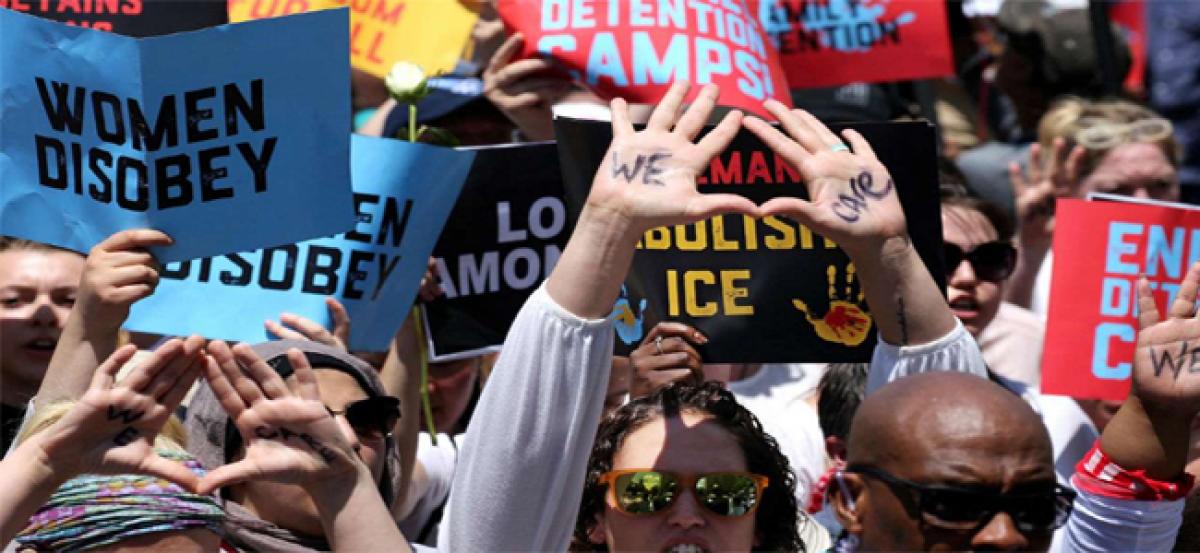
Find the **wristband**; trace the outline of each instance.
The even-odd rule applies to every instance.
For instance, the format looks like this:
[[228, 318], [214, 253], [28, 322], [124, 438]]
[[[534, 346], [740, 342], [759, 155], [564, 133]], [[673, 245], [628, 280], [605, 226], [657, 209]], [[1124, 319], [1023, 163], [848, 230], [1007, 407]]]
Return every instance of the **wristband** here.
[[1098, 441], [1076, 466], [1076, 473], [1072, 483], [1079, 489], [1095, 495], [1124, 500], [1171, 501], [1186, 497], [1194, 485], [1194, 477], [1185, 472], [1179, 477], [1170, 481], [1158, 480], [1147, 476], [1144, 470], [1127, 470], [1116, 464], [1101, 449]]

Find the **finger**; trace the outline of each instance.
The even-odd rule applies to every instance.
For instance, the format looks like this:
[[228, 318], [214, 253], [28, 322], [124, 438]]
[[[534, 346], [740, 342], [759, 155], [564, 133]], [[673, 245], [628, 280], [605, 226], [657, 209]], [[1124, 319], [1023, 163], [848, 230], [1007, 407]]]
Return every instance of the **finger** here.
[[183, 353], [183, 341], [174, 337], [161, 346], [135, 368], [121, 381], [120, 385], [136, 392], [140, 392], [146, 388], [166, 366], [172, 363], [175, 358]]
[[206, 341], [202, 336], [196, 335], [191, 335], [183, 341], [183, 354], [188, 356], [195, 355], [203, 351]]
[[700, 344], [707, 343], [707, 338], [701, 333], [693, 327], [684, 323], [676, 321], [661, 321], [654, 326], [643, 341], [642, 344], [646, 344], [652, 341], [659, 335], [665, 336], [674, 336], [683, 337], [694, 343]]
[[1014, 197], [1015, 198], [1020, 198], [1024, 193], [1026, 188], [1021, 171], [1019, 163], [1013, 161], [1009, 163], [1008, 170], [1010, 183]]
[[135, 248], [143, 248], [151, 246], [166, 246], [172, 244], [173, 240], [167, 235], [161, 231], [152, 229], [131, 229], [118, 232], [108, 237], [94, 248], [104, 251], [112, 251], [127, 250]]
[[281, 321], [289, 326], [298, 330], [306, 336], [309, 340], [314, 341], [328, 345], [336, 346], [336, 342], [333, 337], [332, 333], [322, 325], [310, 319], [289, 313], [284, 313], [280, 315]]
[[812, 224], [819, 218], [819, 208], [807, 201], [798, 198], [786, 197], [778, 197], [770, 200], [760, 206], [761, 216], [773, 215], [790, 217], [812, 228], [817, 225]]
[[1148, 280], [1144, 276], [1139, 278], [1137, 286], [1138, 306], [1138, 314], [1139, 330], [1144, 330], [1160, 322], [1160, 316], [1155, 302], [1149, 286]]
[[236, 393], [243, 405], [251, 406], [263, 400], [263, 395], [259, 386], [248, 378], [236, 358], [236, 354], [222, 341], [216, 341], [208, 346], [209, 352], [217, 361], [218, 366]]
[[507, 65], [518, 52], [523, 48], [524, 42], [524, 36], [520, 33], [515, 33], [504, 41], [491, 58], [488, 65], [485, 69], [485, 73], [491, 74], [496, 72]]
[[796, 111], [797, 115], [812, 129], [820, 140], [828, 147], [833, 147], [840, 144], [844, 144], [841, 138], [834, 134], [827, 126], [808, 111], [801, 109]]
[[769, 100], [763, 104], [768, 112], [775, 116], [789, 136], [808, 153], [815, 153], [826, 148], [816, 135], [798, 115], [776, 100]]
[[172, 387], [166, 391], [159, 400], [160, 404], [168, 409], [169, 411], [174, 412], [186, 396], [202, 373], [208, 357], [200, 353], [176, 381]]
[[666, 369], [656, 370], [653, 374], [657, 386], [664, 386], [670, 383], [688, 381], [694, 379], [694, 374], [689, 368], [672, 368]]
[[510, 89], [516, 86], [527, 77], [536, 73], [554, 70], [555, 66], [551, 61], [541, 58], [529, 58], [510, 63], [495, 73], [494, 78], [494, 86], [503, 90], [507, 93], [511, 93]]
[[158, 399], [163, 397], [174, 387], [187, 371], [191, 369], [197, 359], [196, 355], [186, 355], [181, 344], [180, 354], [171, 359], [146, 387], [144, 394]]
[[287, 354], [289, 361], [293, 368], [297, 393], [302, 399], [320, 401], [319, 389], [311, 366], [306, 357], [300, 350], [293, 348], [288, 350]]
[[756, 218], [760, 216], [760, 209], [754, 202], [744, 197], [731, 194], [698, 194], [688, 205], [685, 211], [685, 216], [692, 222], [710, 218], [717, 215], [727, 213], [739, 213]]
[[265, 320], [264, 325], [269, 332], [280, 339], [293, 340], [298, 340], [307, 341], [309, 338], [297, 331], [290, 329], [270, 320]]
[[110, 267], [115, 267], [135, 265], [145, 265], [150, 266], [154, 265], [156, 261], [153, 255], [147, 252], [140, 250], [125, 251], [107, 252], [104, 263]]
[[684, 136], [690, 141], [694, 140], [707, 122], [719, 96], [719, 87], [714, 84], [708, 84], [703, 87], [692, 104], [687, 109], [677, 123], [674, 130]]
[[1082, 163], [1086, 153], [1086, 149], [1082, 146], [1076, 145], [1069, 154], [1065, 164], [1063, 172], [1064, 186], [1065, 190], [1063, 195], [1075, 196], [1075, 190], [1080, 183], [1079, 174]]
[[233, 353], [239, 364], [243, 367], [253, 380], [253, 384], [269, 399], [277, 399], [289, 395], [287, 388], [278, 374], [257, 355], [249, 345], [243, 343], [233, 347]]
[[571, 82], [565, 79], [556, 77], [536, 77], [528, 78], [522, 75], [522, 78], [506, 85], [502, 89], [504, 93], [511, 95], [515, 95], [532, 92], [539, 97], [555, 97], [571, 87]]
[[145, 458], [139, 468], [139, 472], [171, 481], [189, 491], [196, 491], [201, 480], [189, 469], [180, 462], [172, 460], [154, 454]]
[[848, 140], [855, 155], [867, 157], [870, 161], [878, 162], [878, 157], [869, 143], [860, 133], [852, 129], [844, 129], [841, 134]]
[[325, 300], [333, 322], [333, 334], [336, 339], [340, 341], [343, 347], [349, 342], [351, 325], [351, 321], [348, 312], [342, 303], [333, 297], [329, 297]]
[[216, 356], [209, 355], [204, 358], [202, 370], [208, 384], [221, 406], [232, 419], [236, 420], [247, 406], [222, 370]]
[[120, 369], [133, 358], [137, 351], [137, 347], [132, 344], [128, 344], [119, 348], [110, 355], [94, 372], [90, 387], [93, 389], [104, 390], [112, 388], [115, 382], [115, 378]]
[[1042, 158], [1043, 154], [1042, 148], [1040, 144], [1035, 142], [1031, 145], [1027, 169], [1029, 177], [1026, 183], [1037, 183], [1041, 181], [1043, 177], [1043, 173], [1042, 169], [1045, 162]]
[[1169, 317], [1176, 318], [1194, 317], [1195, 313], [1195, 308], [1197, 293], [1197, 288], [1200, 287], [1200, 261], [1190, 267], [1182, 282], [1174, 300], [1169, 309]]
[[772, 150], [778, 154], [795, 167], [800, 167], [803, 160], [811, 156], [808, 151], [781, 132], [774, 126], [755, 116], [746, 116], [743, 121], [743, 126], [752, 132]]
[[696, 144], [706, 158], [705, 163], [725, 150], [739, 131], [744, 114], [736, 109], [726, 114], [713, 130]]
[[690, 87], [690, 82], [682, 80], [673, 83], [653, 111], [645, 128], [665, 131], [669, 131], [679, 117], [679, 112]]
[[201, 495], [208, 495], [219, 489], [240, 483], [255, 477], [258, 473], [257, 468], [246, 460], [220, 466], [210, 471], [200, 480], [196, 486], [197, 493]]
[[615, 140], [624, 136], [633, 135], [634, 129], [630, 121], [627, 101], [619, 97], [611, 100], [610, 105], [613, 135]]
[[156, 285], [159, 279], [159, 274], [152, 266], [138, 264], [140, 265], [134, 265], [109, 268], [106, 272], [107, 274], [106, 280], [113, 286], [118, 287], [144, 283], [152, 285]]

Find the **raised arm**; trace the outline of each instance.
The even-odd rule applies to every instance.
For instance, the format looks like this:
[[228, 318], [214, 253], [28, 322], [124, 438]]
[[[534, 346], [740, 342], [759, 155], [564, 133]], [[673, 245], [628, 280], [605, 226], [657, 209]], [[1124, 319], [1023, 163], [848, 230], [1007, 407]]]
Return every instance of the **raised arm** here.
[[165, 233], [151, 229], [119, 231], [94, 247], [89, 254], [76, 299], [37, 395], [37, 402], [44, 404], [58, 400], [77, 398], [86, 390], [94, 370], [116, 350], [119, 330], [126, 319], [133, 303], [152, 294], [159, 280], [159, 266], [146, 247], [170, 245], [171, 240]]
[[613, 329], [607, 317], [618, 295], [639, 238], [651, 227], [692, 222], [726, 211], [758, 216], [756, 206], [744, 198], [728, 195], [701, 195], [695, 189], [695, 177], [735, 136], [741, 113], [733, 112], [698, 144], [692, 142], [704, 125], [719, 93], [714, 86], [706, 87], [681, 119], [678, 114], [688, 86], [676, 83], [664, 97], [644, 131], [634, 132], [623, 100], [613, 100], [613, 139], [573, 233], [548, 282], [531, 296], [512, 325], [499, 360], [479, 402], [467, 433], [438, 542], [445, 551], [562, 551], [567, 549], [583, 489], [587, 458], [593, 445], [611, 368]]

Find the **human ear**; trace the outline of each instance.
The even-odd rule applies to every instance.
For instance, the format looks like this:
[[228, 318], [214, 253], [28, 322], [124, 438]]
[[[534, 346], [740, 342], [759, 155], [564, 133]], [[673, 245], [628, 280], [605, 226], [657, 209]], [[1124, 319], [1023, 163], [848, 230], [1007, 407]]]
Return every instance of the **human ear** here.
[[846, 531], [852, 534], [861, 534], [863, 527], [860, 518], [865, 506], [866, 498], [865, 488], [859, 474], [839, 472], [835, 475], [835, 483], [830, 489], [830, 502], [838, 520]]

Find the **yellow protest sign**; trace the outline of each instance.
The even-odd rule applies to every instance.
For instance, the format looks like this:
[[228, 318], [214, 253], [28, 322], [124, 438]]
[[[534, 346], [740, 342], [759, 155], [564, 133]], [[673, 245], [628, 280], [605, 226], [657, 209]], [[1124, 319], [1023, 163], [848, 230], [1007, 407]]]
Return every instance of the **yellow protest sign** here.
[[282, 16], [313, 10], [346, 7], [351, 8], [351, 65], [383, 78], [396, 61], [409, 61], [421, 65], [428, 73], [447, 72], [453, 69], [469, 39], [477, 17], [474, 0], [228, 0], [228, 14], [231, 22]]

